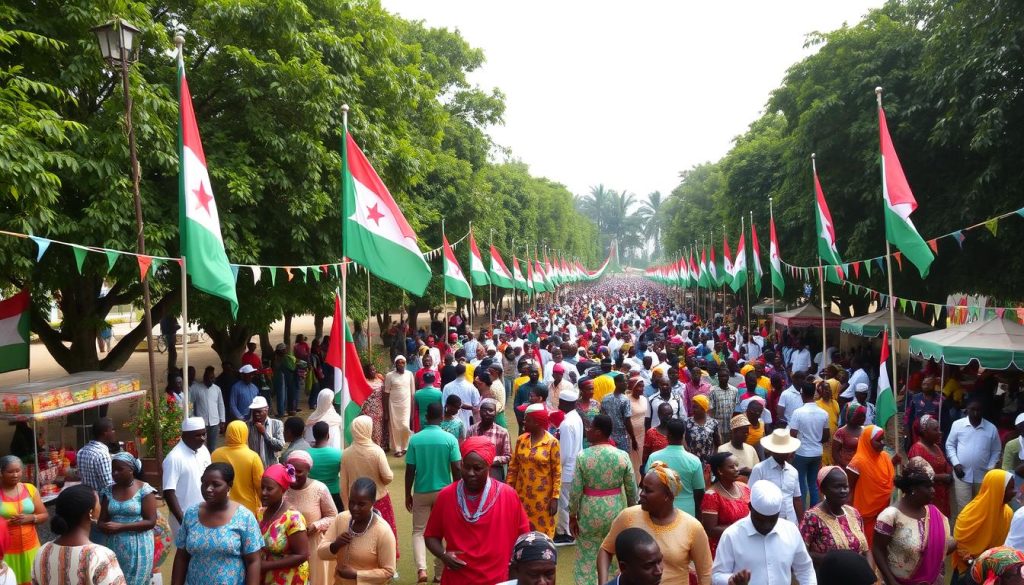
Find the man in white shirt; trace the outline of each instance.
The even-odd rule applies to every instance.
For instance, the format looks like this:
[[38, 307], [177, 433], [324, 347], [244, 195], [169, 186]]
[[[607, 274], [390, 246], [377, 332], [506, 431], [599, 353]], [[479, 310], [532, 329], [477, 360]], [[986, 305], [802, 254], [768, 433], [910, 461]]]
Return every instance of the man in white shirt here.
[[786, 429], [776, 429], [773, 433], [762, 438], [759, 443], [766, 453], [767, 458], [756, 465], [752, 471], [749, 480], [749, 485], [753, 485], [759, 480], [767, 480], [779, 487], [784, 495], [781, 514], [783, 518], [797, 525], [804, 512], [798, 472], [789, 462], [793, 454], [800, 445], [800, 440], [792, 437]]
[[562, 487], [559, 498], [556, 532], [554, 541], [556, 545], [573, 544], [575, 535], [571, 534], [569, 523], [569, 499], [575, 474], [576, 460], [582, 449], [584, 426], [576, 406], [579, 396], [578, 390], [571, 386], [561, 392], [558, 405], [558, 410], [565, 414], [563, 420], [558, 426], [558, 437], [560, 448]]
[[195, 367], [189, 366], [189, 401], [192, 415], [204, 418], [207, 433], [206, 444], [208, 450], [217, 446], [219, 433], [226, 422], [225, 410], [222, 390], [214, 383], [215, 377], [215, 369], [212, 365], [205, 368], [203, 380], [199, 382], [195, 381]]
[[800, 440], [800, 445], [795, 452], [793, 466], [797, 469], [801, 492], [807, 495], [808, 502], [804, 502], [805, 509], [816, 504], [818, 500], [817, 476], [823, 453], [823, 445], [828, 443], [829, 433], [829, 415], [815, 403], [816, 388], [814, 383], [805, 381], [801, 387], [802, 406], [795, 411], [789, 423], [789, 431], [791, 436]]
[[201, 489], [201, 477], [206, 468], [211, 462], [210, 452], [205, 445], [206, 435], [205, 419], [198, 417], [191, 417], [184, 420], [182, 424], [181, 440], [167, 454], [162, 463], [163, 479], [163, 496], [171, 513], [169, 520], [172, 530], [175, 535], [180, 527], [184, 512], [190, 507], [203, 501]]
[[849, 378], [847, 387], [840, 396], [841, 399], [852, 400], [855, 396], [855, 392], [858, 384], [870, 385], [870, 378], [868, 374], [863, 368], [860, 359], [855, 355], [851, 360], [851, 368], [853, 371]]
[[659, 393], [652, 396], [649, 400], [649, 407], [648, 411], [650, 422], [647, 428], [654, 428], [659, 426], [661, 421], [658, 412], [660, 404], [666, 403], [671, 406], [674, 416], [681, 418], [687, 416], [687, 411], [680, 397], [672, 393], [670, 382], [665, 376], [657, 379], [656, 383]]
[[792, 379], [792, 385], [785, 389], [780, 395], [777, 407], [777, 418], [781, 424], [788, 424], [796, 410], [804, 404], [800, 392], [800, 388], [805, 379], [805, 374], [802, 372], [794, 372]]
[[797, 341], [797, 347], [790, 355], [790, 375], [796, 372], [801, 371], [808, 373], [811, 371], [811, 354], [804, 344], [802, 340]]
[[981, 404], [977, 401], [971, 401], [966, 408], [967, 416], [953, 422], [946, 444], [947, 457], [954, 470], [954, 519], [964, 507], [979, 491], [985, 474], [997, 466], [1001, 450], [1001, 443], [995, 425], [981, 417]]
[[800, 585], [817, 585], [813, 564], [796, 524], [780, 516], [786, 497], [778, 487], [770, 482], [762, 480], [752, 483], [749, 508], [750, 515], [729, 526], [721, 535], [712, 569], [712, 585], [787, 585], [795, 581]]
[[[471, 416], [479, 407], [481, 399], [479, 391], [465, 376], [466, 369], [463, 364], [456, 365], [456, 377], [454, 381], [448, 383], [442, 390], [442, 404], [446, 404], [449, 396], [453, 394], [458, 395], [462, 401], [462, 407], [458, 414], [464, 425], [465, 429], [469, 429], [472, 425], [471, 420]], [[488, 374], [488, 379], [487, 384], [489, 387], [491, 381]], [[480, 377], [487, 372], [483, 372], [475, 377]]]

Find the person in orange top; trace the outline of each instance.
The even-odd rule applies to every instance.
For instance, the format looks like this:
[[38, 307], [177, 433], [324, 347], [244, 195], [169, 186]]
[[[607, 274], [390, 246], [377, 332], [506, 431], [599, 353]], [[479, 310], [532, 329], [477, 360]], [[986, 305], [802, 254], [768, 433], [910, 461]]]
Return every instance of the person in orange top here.
[[870, 548], [873, 541], [875, 524], [878, 516], [889, 504], [893, 492], [895, 475], [893, 462], [884, 450], [884, 429], [873, 425], [865, 427], [861, 434], [856, 452], [847, 469], [853, 506], [861, 513], [864, 521], [864, 532]]

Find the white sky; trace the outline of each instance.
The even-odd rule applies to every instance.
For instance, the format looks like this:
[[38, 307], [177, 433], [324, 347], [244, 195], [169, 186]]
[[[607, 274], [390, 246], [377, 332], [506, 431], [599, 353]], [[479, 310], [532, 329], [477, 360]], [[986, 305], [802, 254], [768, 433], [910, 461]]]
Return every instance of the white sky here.
[[484, 88], [499, 87], [506, 95], [505, 125], [491, 128], [492, 137], [531, 167], [531, 173], [564, 183], [577, 197], [601, 182], [608, 188], [633, 192], [641, 199], [656, 189], [667, 195], [678, 183], [678, 173], [702, 162], [717, 159], [762, 111], [771, 90], [779, 85], [787, 68], [813, 50], [803, 48], [806, 33], [855, 24], [869, 8], [882, 5], [882, 0], [660, 0], [636, 0], [628, 3], [599, 0], [525, 0], [500, 4], [491, 0], [382, 0], [384, 7], [409, 19], [424, 20], [429, 26], [457, 29], [469, 43], [484, 50], [487, 62], [470, 80]]

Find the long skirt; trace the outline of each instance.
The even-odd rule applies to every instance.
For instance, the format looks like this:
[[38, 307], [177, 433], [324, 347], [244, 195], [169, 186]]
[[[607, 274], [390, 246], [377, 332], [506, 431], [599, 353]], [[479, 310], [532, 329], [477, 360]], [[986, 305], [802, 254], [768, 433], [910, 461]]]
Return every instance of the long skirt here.
[[395, 512], [391, 501], [390, 494], [387, 494], [375, 502], [373, 508], [379, 512], [381, 516], [388, 524], [391, 528], [395, 536], [396, 542], [396, 559], [401, 557], [398, 551], [398, 537]]

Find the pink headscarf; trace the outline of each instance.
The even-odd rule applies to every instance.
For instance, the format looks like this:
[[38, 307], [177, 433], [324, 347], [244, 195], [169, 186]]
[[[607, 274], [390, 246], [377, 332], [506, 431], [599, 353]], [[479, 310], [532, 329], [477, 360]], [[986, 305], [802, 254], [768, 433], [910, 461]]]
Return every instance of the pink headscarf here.
[[285, 490], [289, 489], [295, 481], [295, 468], [291, 465], [273, 464], [264, 471], [263, 477], [272, 479], [281, 486]]

